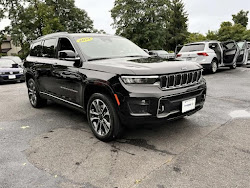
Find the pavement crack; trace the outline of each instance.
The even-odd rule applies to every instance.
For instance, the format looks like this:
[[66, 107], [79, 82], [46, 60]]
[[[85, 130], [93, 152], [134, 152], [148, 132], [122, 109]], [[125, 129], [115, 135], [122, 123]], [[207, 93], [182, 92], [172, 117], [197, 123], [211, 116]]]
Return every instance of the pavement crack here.
[[135, 154], [121, 149], [117, 147], [114, 145], [112, 145], [113, 150], [112, 148], [111, 150], [112, 152], [116, 152], [121, 151], [130, 155], [134, 156]]
[[117, 140], [116, 142], [123, 144], [127, 144], [135, 146], [146, 149], [145, 151], [148, 150], [152, 150], [152, 151], [161, 153], [169, 155], [178, 155], [176, 154], [175, 154], [166, 150], [162, 150], [158, 149], [153, 145], [148, 144], [146, 140], [142, 139], [124, 139], [122, 140]]

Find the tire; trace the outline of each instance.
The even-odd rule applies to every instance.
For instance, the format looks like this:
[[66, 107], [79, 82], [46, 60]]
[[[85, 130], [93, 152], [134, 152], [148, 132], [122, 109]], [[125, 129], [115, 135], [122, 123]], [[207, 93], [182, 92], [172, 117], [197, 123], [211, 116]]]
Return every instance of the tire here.
[[216, 60], [212, 60], [210, 70], [210, 72], [214, 74], [215, 73], [216, 73], [218, 69], [218, 65]]
[[98, 93], [94, 93], [90, 98], [88, 102], [87, 109], [87, 116], [89, 124], [90, 127], [94, 135], [100, 140], [106, 142], [113, 140], [120, 137], [123, 131], [123, 128], [119, 119], [117, 111], [116, 111], [114, 102], [107, 96], [103, 94]]
[[236, 69], [237, 65], [236, 61], [235, 63], [234, 61], [233, 65], [230, 66], [230, 69]]
[[28, 94], [29, 100], [31, 104], [34, 108], [39, 108], [45, 106], [47, 104], [47, 100], [46, 99], [42, 99], [39, 94], [38, 87], [37, 89], [37, 84], [35, 82], [33, 78], [30, 78], [27, 83], [28, 90]]

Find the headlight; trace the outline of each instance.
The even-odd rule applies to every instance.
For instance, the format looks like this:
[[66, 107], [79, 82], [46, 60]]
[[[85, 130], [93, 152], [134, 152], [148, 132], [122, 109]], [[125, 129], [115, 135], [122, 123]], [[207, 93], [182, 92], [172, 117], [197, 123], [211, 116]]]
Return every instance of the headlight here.
[[20, 70], [19, 73], [22, 74], [23, 74], [23, 70]]
[[4, 73], [5, 72], [0, 72], [0, 75], [3, 75]]
[[150, 84], [159, 85], [159, 76], [121, 76], [122, 81], [126, 84]]

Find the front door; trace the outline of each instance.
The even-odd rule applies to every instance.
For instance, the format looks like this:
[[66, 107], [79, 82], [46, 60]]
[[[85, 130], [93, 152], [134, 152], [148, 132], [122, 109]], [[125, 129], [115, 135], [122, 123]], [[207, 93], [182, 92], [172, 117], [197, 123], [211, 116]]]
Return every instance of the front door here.
[[248, 56], [248, 45], [246, 41], [241, 41], [237, 43], [238, 46], [240, 50], [239, 55], [237, 59], [237, 64], [241, 65], [246, 63]]
[[[53, 83], [54, 87], [52, 92], [59, 98], [65, 100], [68, 102], [76, 104], [82, 106], [82, 79], [79, 73], [78, 68], [74, 66], [75, 61], [70, 61], [57, 59], [56, 63], [52, 64], [51, 74], [53, 78]], [[70, 41], [66, 38], [60, 38], [58, 44], [58, 51], [69, 50], [76, 51]]]
[[224, 65], [231, 65], [235, 63], [236, 63], [239, 53], [239, 49], [235, 41], [226, 41], [228, 42], [224, 42], [222, 43], [223, 51], [223, 61]]

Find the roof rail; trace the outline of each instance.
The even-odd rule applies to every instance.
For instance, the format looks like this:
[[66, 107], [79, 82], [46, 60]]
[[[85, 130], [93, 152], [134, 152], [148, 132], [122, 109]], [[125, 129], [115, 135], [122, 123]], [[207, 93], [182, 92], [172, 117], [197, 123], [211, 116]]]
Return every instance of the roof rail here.
[[42, 38], [50, 36], [55, 36], [59, 34], [68, 34], [68, 32], [55, 32], [57, 33], [53, 33], [42, 36], [37, 38], [36, 40], [42, 39]]

